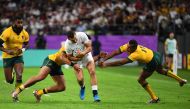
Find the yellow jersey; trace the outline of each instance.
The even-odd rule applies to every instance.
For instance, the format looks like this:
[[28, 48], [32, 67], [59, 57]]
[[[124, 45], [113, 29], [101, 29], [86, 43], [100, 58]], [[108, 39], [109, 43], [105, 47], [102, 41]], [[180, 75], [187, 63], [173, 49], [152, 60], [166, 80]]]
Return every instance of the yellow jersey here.
[[[15, 50], [16, 53], [16, 50], [21, 49], [22, 49], [23, 45], [24, 42], [28, 42], [29, 40], [29, 35], [28, 33], [24, 28], [18, 36], [13, 30], [11, 25], [10, 27], [9, 27], [3, 31], [0, 37], [0, 40], [1, 38], [4, 42], [3, 45], [5, 49], [14, 50]], [[10, 55], [4, 52], [2, 54], [2, 58], [10, 58], [18, 56], [16, 55]], [[23, 54], [18, 55], [20, 56]]]
[[63, 62], [62, 61], [61, 56], [64, 51], [65, 51], [65, 47], [61, 47], [58, 52], [54, 53], [55, 54], [48, 55], [48, 58], [53, 61], [59, 65], [62, 65]]
[[128, 58], [133, 61], [138, 61], [144, 63], [148, 63], [152, 60], [153, 56], [153, 51], [152, 50], [145, 47], [141, 45], [138, 45], [136, 50], [132, 53], [131, 54], [128, 52], [127, 51], [128, 46], [128, 42], [127, 44], [125, 44], [121, 46], [119, 47], [121, 48], [119, 48], [121, 52], [127, 52], [127, 55], [128, 53]]

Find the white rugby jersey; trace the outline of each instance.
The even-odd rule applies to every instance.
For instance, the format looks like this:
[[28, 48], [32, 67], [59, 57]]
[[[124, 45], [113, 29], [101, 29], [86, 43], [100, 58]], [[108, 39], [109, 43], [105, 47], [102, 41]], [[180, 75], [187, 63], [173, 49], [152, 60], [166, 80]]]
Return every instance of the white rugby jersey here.
[[67, 39], [65, 43], [65, 47], [67, 55], [68, 54], [73, 54], [73, 56], [77, 56], [77, 51], [84, 51], [85, 47], [85, 45], [84, 44], [89, 42], [91, 40], [89, 40], [87, 35], [83, 32], [75, 32], [76, 34], [77, 42], [76, 43], [72, 43], [71, 41]]

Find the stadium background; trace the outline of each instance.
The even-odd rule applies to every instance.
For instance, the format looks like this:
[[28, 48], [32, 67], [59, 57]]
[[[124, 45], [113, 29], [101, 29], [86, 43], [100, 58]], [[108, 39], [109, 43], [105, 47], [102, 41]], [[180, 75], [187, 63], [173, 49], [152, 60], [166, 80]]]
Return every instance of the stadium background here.
[[[190, 69], [190, 9], [190, 2], [187, 0], [0, 0], [1, 7], [0, 12], [0, 32], [12, 24], [11, 19], [17, 15], [21, 15], [24, 19], [24, 28], [29, 32], [31, 40], [30, 41], [30, 49], [24, 53], [24, 58], [26, 67], [24, 81], [40, 69], [36, 66], [40, 66], [43, 60], [48, 54], [54, 53], [61, 47], [61, 42], [66, 39], [65, 35], [67, 31], [74, 29], [77, 31], [83, 31], [91, 35], [94, 41], [94, 36], [99, 36], [99, 40], [102, 45], [102, 51], [110, 52], [131, 39], [137, 39], [142, 44], [162, 53], [163, 53], [163, 44], [169, 33], [174, 32], [179, 45], [179, 51], [181, 55], [179, 66], [186, 70], [180, 70], [179, 75], [186, 78], [189, 82], [189, 71], [185, 69]], [[49, 98], [45, 98], [45, 102], [40, 105], [35, 105], [37, 109], [41, 109], [44, 108], [49, 109], [62, 106], [69, 109], [75, 108], [84, 109], [96, 108], [101, 109], [111, 108], [116, 109], [136, 108], [147, 109], [147, 108], [154, 109], [152, 108], [160, 109], [167, 108], [178, 109], [182, 107], [189, 109], [189, 96], [186, 95], [189, 91], [189, 84], [183, 89], [178, 89], [172, 80], [168, 80], [156, 74], [150, 80], [153, 86], [158, 92], [161, 95], [164, 102], [156, 106], [147, 106], [143, 103], [148, 99], [142, 88], [136, 84], [136, 79], [141, 68], [137, 67], [123, 67], [104, 69], [104, 70], [97, 68], [97, 73], [100, 83], [100, 92], [104, 100], [101, 105], [90, 104], [92, 99], [88, 98], [86, 103], [79, 101], [78, 96], [74, 97], [72, 96], [77, 95], [78, 87], [71, 69], [64, 70], [67, 77], [68, 89], [61, 99], [58, 92], [52, 100], [48, 101]], [[33, 89], [49, 85], [49, 78], [43, 83], [38, 85], [34, 88], [29, 89], [29, 91], [24, 93], [22, 97], [23, 101], [18, 107], [12, 104], [9, 93], [7, 95], [7, 89], [10, 94], [13, 87], [3, 83], [4, 78], [3, 73], [0, 77], [1, 81], [0, 90], [0, 107], [8, 109], [15, 108], [25, 108], [26, 104], [30, 109], [36, 109], [33, 105], [33, 98], [28, 96]], [[39, 33], [42, 33], [47, 41], [46, 49], [36, 49], [35, 44], [35, 38], [39, 36]], [[2, 65], [2, 60], [0, 57], [0, 72], [3, 72]], [[56, 103], [49, 106], [49, 107], [45, 105], [49, 103]], [[125, 54], [117, 57], [118, 58], [125, 57]], [[135, 94], [140, 96], [134, 96], [133, 93], [135, 90]], [[164, 91], [162, 90], [174, 89], [169, 91]], [[88, 75], [85, 74], [88, 82]], [[91, 87], [88, 83], [86, 87]], [[91, 96], [89, 93], [87, 92], [87, 96]], [[1, 89], [5, 87], [5, 91]], [[119, 94], [115, 93], [119, 90]], [[108, 97], [113, 96], [113, 99]], [[118, 83], [125, 83], [122, 85]]]
[[[143, 42], [144, 45], [153, 46], [157, 46], [157, 50], [163, 54], [163, 44], [165, 40], [170, 32], [174, 32], [179, 45], [179, 52], [181, 53], [180, 62], [180, 66], [186, 69], [189, 68], [190, 70], [190, 56], [187, 54], [190, 53], [190, 46], [189, 48], [190, 39], [189, 35], [190, 35], [189, 29], [190, 25], [189, 4], [188, 0], [79, 0], [31, 0], [1, 0], [0, 4], [3, 4], [0, 11], [0, 29], [1, 31], [12, 24], [11, 19], [16, 15], [21, 15], [24, 19], [24, 26], [30, 34], [32, 41], [30, 41], [31, 49], [35, 49], [35, 44], [34, 37], [38, 37], [38, 32], [43, 32], [45, 37], [48, 41], [46, 49], [59, 49], [60, 46], [55, 46], [60, 44], [59, 36], [63, 38], [66, 32], [72, 29], [79, 31], [89, 32], [92, 37], [95, 35], [100, 36], [103, 41], [100, 40], [102, 44], [102, 50], [109, 52], [119, 45], [124, 44], [119, 40], [122, 40], [122, 37], [116, 38], [117, 44], [112, 48], [105, 47], [110, 44], [105, 44], [106, 38], [108, 43], [114, 43], [114, 39], [113, 41], [112, 38], [120, 36], [127, 37], [135, 34], [134, 38], [141, 39], [141, 35], [153, 37], [157, 37], [157, 41], [149, 39]], [[150, 41], [155, 45], [148, 45]], [[126, 38], [126, 43], [128, 40]]]

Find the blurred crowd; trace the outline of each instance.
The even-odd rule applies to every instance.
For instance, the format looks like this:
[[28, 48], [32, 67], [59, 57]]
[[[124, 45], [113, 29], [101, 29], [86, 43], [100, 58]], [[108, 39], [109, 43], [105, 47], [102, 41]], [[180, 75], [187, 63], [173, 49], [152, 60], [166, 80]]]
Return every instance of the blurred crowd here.
[[117, 34], [126, 35], [130, 34], [135, 35], [141, 34], [150, 35], [156, 34], [156, 33], [160, 35], [169, 32], [173, 31], [177, 33], [180, 33], [189, 29], [190, 27], [190, 2], [187, 0], [0, 0], [1, 7], [0, 12], [0, 27], [1, 31], [7, 26], [11, 25], [11, 20], [14, 16], [18, 15], [22, 15], [24, 19], [24, 27], [28, 30], [31, 35], [37, 34], [39, 30], [45, 32], [45, 34], [58, 34], [56, 35], [64, 34], [68, 31], [72, 29], [79, 31], [94, 30], [98, 34]]

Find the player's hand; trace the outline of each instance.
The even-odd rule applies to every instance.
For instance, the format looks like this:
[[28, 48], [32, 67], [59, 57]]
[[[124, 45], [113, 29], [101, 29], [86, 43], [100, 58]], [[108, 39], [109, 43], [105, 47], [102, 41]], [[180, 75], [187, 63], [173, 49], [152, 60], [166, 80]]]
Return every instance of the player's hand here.
[[15, 54], [18, 55], [22, 54], [22, 52], [23, 54], [22, 49], [16, 49], [16, 50]]
[[78, 51], [77, 55], [78, 54], [76, 57], [77, 58], [81, 58], [85, 56], [84, 52]]
[[98, 66], [102, 68], [106, 67], [105, 63], [103, 61], [99, 61], [98, 64]]
[[13, 50], [6, 50], [5, 52], [10, 55], [15, 55], [15, 51]]
[[99, 57], [101, 58], [105, 58], [107, 55], [107, 53], [105, 52], [100, 52]]

